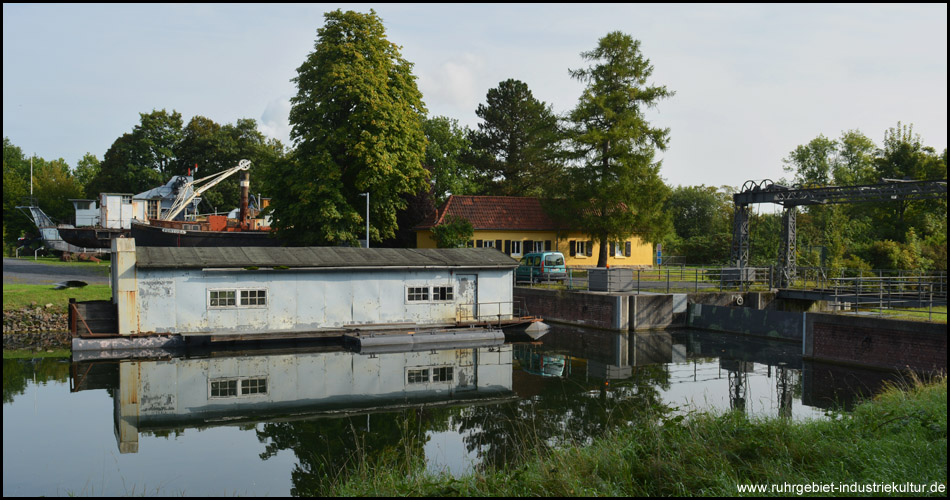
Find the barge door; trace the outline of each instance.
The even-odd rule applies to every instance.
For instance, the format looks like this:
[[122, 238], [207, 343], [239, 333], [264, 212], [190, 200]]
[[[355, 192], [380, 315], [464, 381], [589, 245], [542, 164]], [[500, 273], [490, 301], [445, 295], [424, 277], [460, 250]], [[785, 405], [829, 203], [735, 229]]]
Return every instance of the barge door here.
[[457, 288], [458, 290], [457, 299], [460, 321], [473, 321], [477, 320], [477, 274], [460, 274], [455, 276], [457, 276], [458, 284]]

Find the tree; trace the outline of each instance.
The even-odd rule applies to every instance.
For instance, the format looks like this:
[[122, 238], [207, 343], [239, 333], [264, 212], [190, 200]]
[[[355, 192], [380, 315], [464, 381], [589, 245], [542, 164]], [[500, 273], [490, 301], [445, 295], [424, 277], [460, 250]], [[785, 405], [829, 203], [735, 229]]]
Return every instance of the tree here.
[[785, 171], [795, 173], [794, 181], [803, 186], [811, 186], [816, 187], [830, 185], [833, 167], [837, 150], [837, 142], [820, 135], [805, 145], [800, 145], [783, 160]]
[[54, 222], [71, 223], [75, 211], [69, 198], [82, 198], [82, 187], [70, 171], [68, 164], [62, 159], [48, 161], [40, 157], [33, 157], [32, 162], [32, 202], [31, 199], [31, 160], [24, 155], [22, 150], [5, 137], [4, 142], [3, 169], [3, 231], [5, 248], [11, 247], [22, 234], [38, 234], [37, 228], [28, 217], [14, 207], [34, 203], [42, 209]]
[[98, 198], [98, 193], [92, 192], [87, 189], [91, 182], [98, 174], [100, 170], [100, 162], [94, 154], [87, 152], [79, 161], [74, 171], [75, 178], [83, 189], [84, 196], [88, 198]]
[[467, 195], [478, 194], [478, 185], [475, 168], [465, 159], [471, 156], [470, 130], [459, 126], [457, 120], [441, 116], [426, 119], [423, 124], [427, 143], [425, 158], [425, 165], [430, 171], [430, 183], [435, 205], [440, 205], [446, 201], [449, 195]]
[[359, 194], [369, 192], [371, 197], [370, 224], [371, 239], [379, 240], [393, 237], [397, 228], [396, 213], [406, 207], [405, 194], [415, 194], [427, 186], [427, 172], [422, 165], [426, 144], [422, 123], [425, 109], [412, 72], [412, 64], [400, 56], [399, 47], [387, 40], [382, 21], [373, 10], [368, 14], [336, 11], [325, 14], [326, 24], [319, 29], [315, 48], [299, 68], [294, 79], [298, 92], [292, 99], [289, 119], [296, 148], [293, 160], [275, 165], [274, 191], [281, 194], [273, 202], [274, 225], [285, 240], [306, 244], [354, 244], [363, 230], [365, 200]]
[[450, 214], [444, 218], [443, 222], [431, 229], [432, 233], [438, 248], [457, 248], [464, 247], [468, 241], [472, 238], [474, 232], [472, 224], [465, 217], [455, 216]]
[[874, 170], [874, 157], [875, 145], [872, 140], [857, 130], [844, 131], [838, 143], [838, 150], [832, 173], [835, 185], [839, 186], [873, 184], [879, 182]]
[[181, 139], [182, 119], [180, 113], [174, 110], [170, 113], [164, 110], [154, 110], [150, 113], [140, 113], [140, 123], [136, 125], [131, 133], [124, 134], [113, 143], [105, 154], [98, 173], [86, 187], [90, 196], [103, 192], [139, 193], [155, 187], [166, 182], [173, 174], [182, 174], [175, 169], [177, 164], [174, 151]]
[[478, 124], [478, 130], [470, 133], [475, 163], [481, 175], [487, 194], [513, 196], [545, 196], [560, 179], [560, 165], [558, 161], [558, 146], [561, 139], [557, 119], [550, 106], [534, 98], [526, 83], [513, 79], [509, 79], [499, 83], [498, 87], [488, 90], [486, 103], [477, 107], [476, 114], [484, 121]]
[[98, 174], [92, 179], [86, 187], [88, 194], [106, 192], [135, 194], [152, 188], [162, 183], [161, 173], [145, 164], [144, 148], [134, 133], [126, 133], [116, 139], [104, 155]]
[[623, 240], [636, 231], [646, 241], [659, 242], [671, 229], [671, 222], [663, 207], [670, 191], [659, 175], [661, 162], [654, 159], [656, 149], [665, 150], [669, 139], [669, 129], [651, 127], [644, 114], [645, 109], [655, 107], [658, 101], [675, 95], [664, 86], [648, 86], [647, 79], [652, 75], [653, 67], [640, 51], [640, 42], [621, 32], [612, 32], [600, 39], [596, 49], [581, 54], [584, 59], [596, 63], [588, 68], [570, 71], [571, 76], [587, 84], [577, 106], [570, 112], [572, 155], [579, 165], [571, 170], [570, 191], [565, 205], [573, 215], [572, 219], [592, 237], [601, 241], [597, 267], [606, 266], [609, 240]]
[[730, 243], [732, 236], [731, 229], [733, 211], [731, 195], [724, 190], [700, 185], [675, 188], [667, 200], [664, 208], [671, 216], [676, 238], [668, 238], [664, 245], [669, 253], [682, 257], [686, 263], [706, 265], [728, 261], [729, 255]]
[[136, 126], [133, 132], [143, 147], [143, 160], [145, 165], [158, 171], [162, 179], [168, 179], [173, 175], [179, 175], [183, 174], [176, 169], [175, 149], [181, 139], [183, 122], [181, 114], [173, 110], [170, 114], [163, 109], [161, 111], [155, 110], [149, 114], [140, 113], [140, 124]]
[[[191, 169], [196, 179], [206, 177], [234, 167], [243, 159], [251, 160], [251, 194], [260, 193], [268, 165], [276, 158], [283, 155], [283, 146], [276, 140], [269, 140], [257, 130], [256, 120], [250, 119], [238, 119], [235, 124], [220, 125], [208, 118], [195, 115], [183, 129], [181, 141], [173, 148], [177, 163], [175, 171], [181, 175]], [[214, 188], [202, 194], [202, 204], [207, 212], [216, 209], [229, 210], [240, 205], [239, 175], [233, 175], [223, 180]]]

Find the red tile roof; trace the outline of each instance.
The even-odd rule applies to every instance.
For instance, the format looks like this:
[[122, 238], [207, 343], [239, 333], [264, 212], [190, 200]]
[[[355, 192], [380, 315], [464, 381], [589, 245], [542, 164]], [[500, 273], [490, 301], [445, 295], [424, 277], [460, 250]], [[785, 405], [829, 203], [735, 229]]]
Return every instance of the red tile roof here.
[[554, 230], [563, 229], [543, 210], [540, 199], [528, 197], [494, 196], [466, 196], [452, 195], [434, 216], [417, 226], [416, 229], [428, 229], [441, 223], [447, 215], [461, 216], [468, 220], [476, 230]]

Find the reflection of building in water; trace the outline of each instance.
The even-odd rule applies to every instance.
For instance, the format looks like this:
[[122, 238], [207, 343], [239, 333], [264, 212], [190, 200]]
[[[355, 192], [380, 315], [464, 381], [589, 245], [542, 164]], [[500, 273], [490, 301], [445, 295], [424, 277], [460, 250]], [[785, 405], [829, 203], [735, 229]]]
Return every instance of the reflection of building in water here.
[[[244, 355], [195, 359], [178, 358], [147, 361], [119, 361], [111, 384], [104, 384], [101, 374], [97, 384], [118, 389], [115, 398], [115, 429], [120, 453], [137, 453], [139, 431], [236, 424], [272, 419], [302, 419], [395, 409], [423, 404], [448, 404], [486, 398], [513, 398], [511, 369], [512, 357], [510, 344], [490, 347], [364, 355], [344, 351], [250, 356]], [[74, 366], [73, 386], [80, 390], [95, 378], [81, 379], [82, 374], [91, 372], [88, 367]], [[94, 373], [109, 373], [110, 369], [100, 367]]]
[[[515, 344], [515, 358], [521, 362], [523, 371], [545, 376], [569, 376], [572, 363], [576, 358], [585, 359], [588, 377], [608, 380], [622, 380], [632, 377], [632, 367], [667, 363], [671, 362], [673, 356], [672, 335], [665, 331], [639, 332], [616, 332], [573, 328], [556, 325], [539, 342], [528, 344]], [[569, 352], [569, 357], [558, 353]]]

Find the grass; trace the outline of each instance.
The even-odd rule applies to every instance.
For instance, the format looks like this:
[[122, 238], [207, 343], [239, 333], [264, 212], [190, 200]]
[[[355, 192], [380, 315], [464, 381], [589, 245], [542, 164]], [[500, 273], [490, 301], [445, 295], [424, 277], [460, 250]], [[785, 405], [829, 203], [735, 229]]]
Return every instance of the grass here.
[[895, 319], [941, 323], [947, 323], [947, 306], [938, 306], [931, 309], [923, 308], [899, 309], [870, 309], [869, 311], [875, 314], [878, 314], [890, 319]]
[[3, 284], [3, 311], [12, 310], [30, 306], [33, 301], [41, 307], [48, 303], [52, 303], [57, 309], [66, 312], [69, 298], [74, 298], [78, 301], [99, 300], [107, 300], [111, 298], [111, 285], [91, 285], [81, 288], [69, 288], [61, 290], [57, 290], [51, 285], [9, 284]]
[[66, 262], [59, 259], [61, 258], [49, 256], [39, 257], [35, 260], [32, 256], [26, 257], [21, 256], [18, 260], [22, 260], [42, 264], [47, 264], [68, 267], [72, 267], [94, 269], [101, 272], [104, 275], [108, 275], [110, 267], [110, 261], [104, 259], [99, 263], [84, 261], [72, 261]]
[[[738, 485], [879, 484], [919, 484], [944, 486], [943, 493], [928, 493], [935, 496], [946, 497], [947, 459], [947, 386], [945, 376], [926, 384], [914, 379], [905, 387], [892, 386], [872, 400], [859, 404], [851, 414], [831, 414], [829, 419], [799, 422], [776, 418], [752, 418], [740, 413], [694, 413], [688, 416], [658, 417], [650, 422], [620, 429], [588, 446], [571, 446], [550, 450], [543, 444], [528, 448], [525, 465], [476, 472], [460, 478], [427, 473], [422, 465], [390, 463], [367, 463], [330, 493], [339, 496], [638, 496], [739, 496]], [[838, 493], [843, 495], [864, 496], [868, 493]]]
[[71, 349], [58, 349], [46, 351], [36, 351], [27, 349], [9, 350], [3, 349], [3, 359], [24, 359], [47, 358], [71, 358]]

